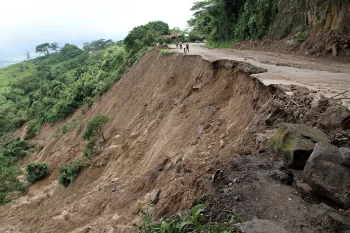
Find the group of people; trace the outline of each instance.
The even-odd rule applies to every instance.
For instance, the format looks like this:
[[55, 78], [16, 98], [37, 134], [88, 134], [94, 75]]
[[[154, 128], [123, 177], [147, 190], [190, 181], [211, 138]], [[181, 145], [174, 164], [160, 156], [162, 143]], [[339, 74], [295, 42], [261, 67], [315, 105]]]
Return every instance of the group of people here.
[[179, 46], [181, 50], [182, 48], [183, 46], [184, 52], [184, 53], [189, 52], [189, 44], [188, 43], [184, 44], [181, 42], [177, 43], [176, 44], [176, 48], [179, 48]]

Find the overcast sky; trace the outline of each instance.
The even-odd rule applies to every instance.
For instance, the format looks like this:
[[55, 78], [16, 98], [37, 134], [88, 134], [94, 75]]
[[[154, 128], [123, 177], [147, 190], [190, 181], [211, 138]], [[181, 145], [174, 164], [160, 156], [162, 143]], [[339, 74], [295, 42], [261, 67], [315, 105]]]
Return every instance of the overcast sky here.
[[1, 0], [0, 5], [0, 53], [20, 52], [27, 50], [32, 50], [35, 45], [46, 42], [57, 42], [62, 45], [64, 42], [77, 44], [102, 38], [117, 40], [123, 39], [132, 28], [136, 26], [148, 23], [150, 21], [161, 20], [168, 23], [170, 28], [177, 27], [184, 29], [187, 27], [187, 20], [191, 18], [192, 14], [190, 10], [192, 4], [196, 0], [177, 0], [175, 1], [163, 0], [61, 0]]

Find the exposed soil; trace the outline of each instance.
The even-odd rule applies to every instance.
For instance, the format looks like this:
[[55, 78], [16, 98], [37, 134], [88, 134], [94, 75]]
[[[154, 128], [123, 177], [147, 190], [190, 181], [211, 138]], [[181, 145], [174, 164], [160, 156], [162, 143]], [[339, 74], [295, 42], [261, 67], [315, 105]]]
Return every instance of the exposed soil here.
[[[337, 61], [337, 62], [350, 63], [350, 54], [349, 45], [347, 45], [347, 49], [339, 49], [337, 56], [332, 55], [332, 45], [323, 45], [327, 43], [319, 44], [311, 44], [310, 42], [306, 42], [300, 45], [295, 42], [297, 40], [292, 37], [281, 40], [277, 40], [271, 41], [272, 40], [256, 41], [241, 41], [231, 46], [232, 49], [243, 50], [249, 50], [270, 52], [282, 54], [292, 54], [306, 57], [310, 58], [314, 58], [327, 60], [332, 62]], [[323, 39], [328, 41], [332, 39]]]
[[[50, 164], [51, 173], [49, 177], [30, 187], [28, 194], [8, 205], [0, 207], [0, 232], [92, 232], [107, 232], [111, 226], [118, 232], [135, 232], [132, 224], [138, 221], [139, 203], [149, 203], [151, 190], [160, 189], [161, 193], [153, 211], [156, 218], [190, 208], [194, 200], [203, 195], [214, 194], [209, 210], [213, 219], [219, 219], [217, 209], [228, 209], [237, 206], [237, 211], [247, 220], [255, 217], [281, 221], [292, 232], [314, 232], [299, 230], [309, 224], [311, 230], [328, 229], [339, 225], [333, 223], [322, 228], [323, 221], [317, 223], [317, 211], [321, 209], [305, 200], [294, 188], [277, 183], [268, 176], [268, 170], [275, 169], [268, 156], [258, 157], [244, 157], [266, 152], [266, 142], [257, 141], [257, 134], [267, 134], [282, 122], [303, 123], [317, 126], [318, 119], [328, 107], [339, 102], [335, 100], [312, 106], [315, 93], [303, 87], [298, 86], [264, 85], [259, 76], [270, 72], [272, 65], [257, 66], [252, 62], [241, 62], [242, 59], [204, 59], [200, 56], [188, 54], [161, 55], [155, 50], [144, 56], [138, 65], [132, 68], [96, 103], [85, 113], [79, 110], [71, 119], [81, 116], [81, 123], [74, 131], [55, 137], [55, 131], [64, 125], [64, 121], [53, 126], [45, 125], [34, 141], [44, 146], [42, 151], [28, 158], [27, 162], [44, 161]], [[65, 188], [57, 184], [57, 167], [80, 156], [84, 145], [81, 135], [87, 121], [96, 115], [108, 115], [111, 119], [106, 128], [107, 143], [100, 145], [100, 152], [75, 181]], [[223, 172], [222, 181], [212, 182], [211, 178], [219, 167]], [[329, 131], [329, 135], [341, 135], [347, 132]], [[220, 196], [231, 182], [233, 189]], [[231, 193], [242, 199], [238, 204]], [[340, 67], [346, 71], [350, 67]], [[302, 215], [297, 217], [300, 208]], [[327, 209], [327, 213], [336, 211]]]

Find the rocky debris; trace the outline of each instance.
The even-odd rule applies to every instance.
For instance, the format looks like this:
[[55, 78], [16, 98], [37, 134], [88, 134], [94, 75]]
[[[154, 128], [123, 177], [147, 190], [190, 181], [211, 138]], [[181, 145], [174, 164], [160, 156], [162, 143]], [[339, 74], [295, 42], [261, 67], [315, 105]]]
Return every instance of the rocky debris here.
[[244, 222], [241, 226], [237, 226], [238, 229], [243, 233], [271, 233], [275, 232], [276, 233], [288, 233], [280, 224], [274, 221], [268, 220], [251, 220], [253, 221]]
[[327, 129], [335, 129], [339, 128], [346, 129], [350, 129], [350, 111], [344, 106], [332, 106], [325, 111], [321, 116], [319, 120], [319, 123], [320, 127]]
[[346, 160], [349, 157], [350, 149], [344, 148], [340, 149], [328, 143], [322, 142], [316, 144], [313, 152], [307, 162], [304, 169], [304, 179], [307, 184], [311, 187], [314, 192], [322, 196], [326, 196], [327, 197], [346, 208], [350, 206], [350, 168], [342, 165], [342, 161]]
[[151, 192], [150, 199], [150, 203], [154, 205], [158, 203], [157, 202], [159, 201], [159, 198], [161, 191], [160, 189], [155, 189]]
[[329, 137], [321, 131], [315, 128], [308, 126], [304, 124], [292, 124], [286, 123], [281, 125], [275, 133], [273, 137], [269, 141], [269, 151], [274, 154], [282, 158], [287, 165], [297, 168], [302, 167], [306, 164], [305, 163], [311, 154], [314, 148], [315, 142], [330, 142]]
[[293, 176], [294, 176], [292, 172], [283, 167], [280, 168], [272, 171], [271, 171], [270, 175], [273, 179], [278, 181], [284, 184], [288, 185], [292, 185], [293, 181]]

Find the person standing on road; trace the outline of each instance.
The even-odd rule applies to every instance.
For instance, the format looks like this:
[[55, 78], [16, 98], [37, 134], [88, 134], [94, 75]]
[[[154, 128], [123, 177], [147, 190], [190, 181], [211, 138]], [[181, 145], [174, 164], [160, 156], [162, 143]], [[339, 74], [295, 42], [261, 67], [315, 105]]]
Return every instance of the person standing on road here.
[[186, 47], [187, 52], [189, 52], [189, 44], [187, 42]]
[[182, 49], [182, 42], [180, 40], [180, 49]]

